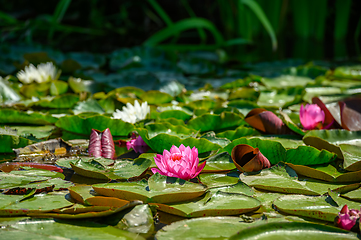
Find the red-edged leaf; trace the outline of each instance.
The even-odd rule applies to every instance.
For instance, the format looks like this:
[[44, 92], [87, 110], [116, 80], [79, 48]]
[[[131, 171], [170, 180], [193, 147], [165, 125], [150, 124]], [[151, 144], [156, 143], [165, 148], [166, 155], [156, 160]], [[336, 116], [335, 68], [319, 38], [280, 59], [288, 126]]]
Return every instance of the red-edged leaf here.
[[245, 118], [245, 121], [253, 127], [261, 131], [272, 134], [290, 134], [294, 133], [283, 123], [283, 121], [272, 112], [262, 108], [255, 108], [249, 112]]
[[348, 130], [351, 131], [360, 131], [361, 129], [361, 98], [351, 98], [353, 99], [349, 99], [342, 101], [339, 102], [340, 109], [341, 115], [341, 123], [343, 128]]
[[323, 128], [329, 129], [330, 127], [331, 129], [335, 122], [335, 121], [331, 113], [324, 103], [323, 104], [322, 100], [317, 97], [313, 97], [312, 99], [312, 103], [315, 104], [316, 104], [324, 111], [325, 115], [325, 119], [323, 124]]

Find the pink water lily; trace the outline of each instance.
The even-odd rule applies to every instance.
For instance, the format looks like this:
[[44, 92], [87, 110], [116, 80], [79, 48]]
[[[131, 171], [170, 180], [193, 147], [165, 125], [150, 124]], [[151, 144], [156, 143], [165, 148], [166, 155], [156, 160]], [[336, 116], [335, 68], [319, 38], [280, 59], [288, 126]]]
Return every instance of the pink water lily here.
[[136, 136], [134, 133], [132, 136], [132, 139], [126, 143], [127, 149], [130, 150], [131, 148], [137, 153], [143, 153], [147, 152], [150, 148], [144, 141], [141, 137], [141, 136], [136, 137]]
[[151, 169], [153, 173], [159, 173], [166, 176], [172, 177], [176, 177], [181, 179], [188, 180], [194, 178], [202, 171], [205, 166], [206, 162], [204, 162], [198, 166], [199, 162], [198, 153], [198, 149], [194, 147], [191, 149], [189, 146], [185, 147], [182, 143], [179, 148], [173, 145], [170, 150], [171, 151], [165, 150], [163, 151], [163, 155], [158, 154], [154, 157], [156, 165], [160, 169], [154, 168]]
[[97, 158], [100, 157], [108, 158], [113, 159], [115, 155], [115, 151], [113, 139], [110, 131], [108, 127], [107, 129], [106, 128], [103, 132], [97, 131], [99, 130], [92, 129], [90, 137], [89, 145], [88, 150], [89, 155]]
[[344, 205], [340, 212], [336, 218], [335, 221], [336, 226], [337, 226], [346, 230], [351, 230], [355, 225], [357, 221], [357, 219], [359, 219], [361, 215], [361, 211], [354, 209], [349, 210], [347, 205]]
[[300, 110], [300, 112], [299, 117], [300, 115], [300, 121], [303, 126], [305, 130], [311, 130], [316, 128], [317, 127], [321, 127], [325, 120], [325, 114], [323, 110], [316, 104], [307, 104], [304, 108], [302, 104]]

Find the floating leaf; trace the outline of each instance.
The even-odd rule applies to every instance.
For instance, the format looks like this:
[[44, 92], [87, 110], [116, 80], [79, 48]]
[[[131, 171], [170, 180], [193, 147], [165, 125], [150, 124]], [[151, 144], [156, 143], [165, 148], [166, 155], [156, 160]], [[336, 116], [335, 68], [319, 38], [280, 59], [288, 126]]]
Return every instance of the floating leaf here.
[[344, 159], [343, 154], [338, 144], [349, 144], [359, 146], [361, 146], [361, 131], [351, 131], [335, 129], [333, 130], [314, 130], [310, 131], [304, 136], [303, 141], [307, 144], [315, 147], [320, 150], [325, 149], [331, 152], [336, 153], [339, 158]]
[[225, 172], [235, 169], [236, 167], [233, 162], [231, 156], [227, 152], [223, 152], [212, 156], [205, 161], [207, 161], [206, 165], [203, 169], [202, 172], [206, 173], [207, 172]]
[[71, 132], [80, 134], [89, 135], [92, 129], [96, 129], [102, 131], [109, 128], [113, 136], [125, 136], [134, 130], [134, 125], [131, 124], [118, 119], [112, 119], [108, 117], [104, 116], [94, 116], [86, 118], [81, 118], [83, 117], [77, 115], [75, 116], [66, 116], [61, 118], [56, 122], [56, 126], [64, 130]]
[[93, 185], [93, 189], [98, 193], [107, 196], [116, 197], [130, 201], [135, 200], [140, 200], [144, 202], [160, 202], [164, 203], [169, 202], [178, 202], [196, 198], [202, 195], [206, 191], [205, 187], [199, 184], [189, 182], [176, 178], [172, 178], [161, 175], [157, 173], [147, 180], [149, 183], [143, 180], [138, 182], [123, 182], [115, 183], [99, 184]]
[[194, 129], [201, 132], [210, 131], [215, 131], [232, 127], [235, 127], [241, 124], [243, 117], [238, 114], [228, 112], [224, 112], [219, 115], [209, 114], [204, 114], [200, 116], [190, 120], [187, 125], [189, 128]]
[[137, 129], [139, 134], [148, 146], [152, 148], [155, 152], [159, 153], [163, 153], [164, 149], [170, 149], [173, 145], [178, 146], [182, 144], [185, 146], [196, 147], [199, 153], [202, 153], [211, 151], [216, 150], [221, 148], [221, 145], [215, 144], [204, 138], [198, 139], [190, 136], [194, 135], [194, 130], [189, 129], [182, 126], [174, 126], [170, 124], [165, 124], [157, 123], [155, 124], [150, 124], [146, 126], [146, 129]]
[[342, 173], [337, 171], [337, 169], [330, 164], [326, 165], [322, 165], [310, 167], [301, 165], [294, 165], [290, 163], [286, 164], [288, 165], [298, 173], [302, 175], [330, 182], [357, 182], [361, 180], [361, 174], [360, 176], [361, 171]]
[[58, 239], [62, 238], [66, 239], [77, 238], [85, 238], [90, 240], [103, 239], [110, 239], [108, 240], [117, 239], [125, 239], [129, 240], [136, 239], [143, 240], [144, 238], [136, 234], [121, 230], [107, 225], [90, 222], [81, 222], [77, 221], [75, 225], [73, 221], [55, 220], [42, 220], [36, 219], [36, 221], [21, 222], [17, 224], [12, 224], [11, 228], [7, 229], [1, 229], [1, 235], [6, 239], [12, 238], [21, 239], [25, 239], [29, 238], [34, 239], [52, 239], [56, 238]]
[[361, 150], [359, 146], [352, 145], [346, 144], [340, 144], [339, 146], [343, 155], [344, 159], [343, 166], [344, 169], [350, 171], [357, 171], [361, 170]]
[[326, 150], [321, 151], [313, 147], [309, 146], [299, 146], [295, 149], [288, 149], [286, 153], [286, 157], [285, 162], [294, 164], [299, 165], [314, 165], [328, 163], [333, 162], [336, 158], [336, 154], [330, 152]]
[[217, 133], [217, 135], [215, 136], [222, 138], [226, 138], [232, 141], [238, 138], [244, 137], [247, 136], [256, 136], [261, 134], [256, 130], [253, 128], [246, 127], [242, 126], [241, 126], [233, 130], [228, 130], [223, 132]]
[[233, 193], [218, 192], [214, 194], [207, 194], [203, 197], [199, 199], [187, 202], [168, 204], [168, 205], [156, 203], [152, 203], [152, 205], [156, 205], [158, 210], [166, 212], [172, 214], [184, 217], [196, 217], [234, 215], [255, 211], [260, 207], [261, 203], [256, 199], [246, 195]]
[[312, 240], [323, 239], [357, 239], [356, 234], [349, 233], [348, 231], [331, 226], [327, 226], [320, 224], [311, 223], [303, 222], [270, 222], [272, 223], [261, 224], [244, 228], [236, 234], [230, 237], [229, 240], [250, 239], [261, 239], [266, 236], [267, 239], [282, 239], [286, 238], [290, 239], [301, 240], [306, 238]]
[[0, 109], [0, 123], [5, 124], [11, 124], [22, 123], [34, 125], [47, 125], [55, 123], [58, 119], [48, 114], [44, 114], [39, 112], [35, 112], [29, 111], [25, 112], [12, 109]]
[[12, 153], [13, 151], [13, 149], [18, 148], [24, 147], [30, 144], [32, 144], [32, 141], [28, 139], [21, 137], [13, 135], [1, 134], [0, 135], [0, 142], [2, 143], [0, 146], [0, 153]]
[[170, 101], [173, 100], [173, 97], [167, 93], [162, 92], [153, 90], [150, 91], [148, 91], [142, 94], [140, 97], [143, 101], [147, 101], [149, 105], [150, 104], [160, 104], [172, 102]]

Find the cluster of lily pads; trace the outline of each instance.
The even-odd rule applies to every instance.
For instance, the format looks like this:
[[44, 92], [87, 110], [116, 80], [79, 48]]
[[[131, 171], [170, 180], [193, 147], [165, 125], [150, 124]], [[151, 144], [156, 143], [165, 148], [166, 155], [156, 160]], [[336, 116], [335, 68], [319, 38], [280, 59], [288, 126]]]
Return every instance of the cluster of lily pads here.
[[[180, 59], [177, 63], [166, 61], [165, 54], [157, 57], [169, 68], [149, 69], [148, 62], [142, 62], [142, 56], [128, 56], [129, 63], [117, 54], [109, 63], [112, 69], [120, 69], [112, 81], [104, 82], [82, 78], [88, 69], [62, 80], [66, 63], [56, 66], [52, 63], [33, 65], [0, 79], [1, 89], [0, 129], [1, 151], [8, 162], [0, 165], [0, 223], [2, 236], [32, 237], [45, 239], [53, 237], [106, 238], [142, 239], [155, 235], [157, 239], [194, 239], [205, 238], [246, 239], [267, 235], [300, 237], [298, 229], [313, 237], [357, 239], [357, 235], [347, 230], [358, 231], [361, 187], [361, 109], [361, 66], [346, 66], [329, 69], [323, 66], [305, 65], [284, 68], [281, 76], [271, 77], [251, 74], [226, 80], [221, 84], [220, 62], [199, 57], [197, 61]], [[142, 78], [156, 83], [152, 88], [132, 76], [134, 86], [111, 87], [115, 85], [127, 85], [130, 74], [143, 73]], [[219, 80], [209, 79], [210, 72], [201, 72], [205, 64]], [[190, 90], [192, 82], [203, 81], [203, 87]], [[229, 70], [223, 77], [233, 75]]]

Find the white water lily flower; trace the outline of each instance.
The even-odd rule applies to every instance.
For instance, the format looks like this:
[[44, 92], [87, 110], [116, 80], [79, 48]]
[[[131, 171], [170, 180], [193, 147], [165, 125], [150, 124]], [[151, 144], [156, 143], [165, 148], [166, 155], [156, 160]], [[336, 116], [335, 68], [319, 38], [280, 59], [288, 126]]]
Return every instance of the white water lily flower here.
[[150, 107], [147, 102], [143, 102], [141, 106], [137, 100], [135, 100], [134, 105], [134, 107], [132, 104], [128, 103], [123, 107], [121, 112], [118, 108], [113, 114], [112, 120], [113, 119], [120, 119], [124, 121], [124, 122], [128, 122], [133, 124], [146, 118], [147, 115], [150, 111]]
[[47, 82], [52, 80], [56, 80], [59, 77], [60, 73], [57, 69], [53, 64], [52, 62], [48, 62], [46, 63], [42, 63], [38, 65], [36, 67], [32, 64], [31, 63], [28, 67], [27, 65], [24, 70], [22, 70], [17, 73], [17, 77], [21, 82], [25, 84], [29, 84], [35, 81], [35, 82], [40, 83]]

